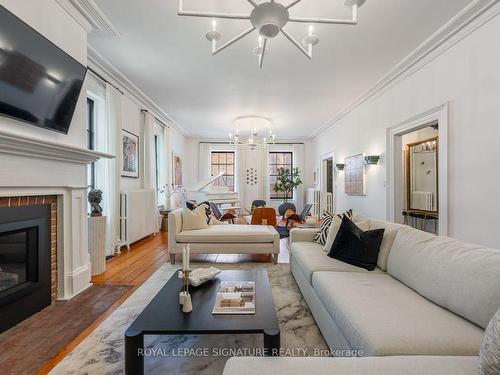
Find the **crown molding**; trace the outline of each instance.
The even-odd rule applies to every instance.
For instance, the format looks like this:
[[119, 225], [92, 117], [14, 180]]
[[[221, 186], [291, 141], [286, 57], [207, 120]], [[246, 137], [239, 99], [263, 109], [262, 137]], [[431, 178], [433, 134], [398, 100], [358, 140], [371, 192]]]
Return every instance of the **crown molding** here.
[[18, 155], [22, 156], [61, 161], [80, 164], [87, 164], [95, 162], [101, 158], [115, 158], [115, 156], [69, 145], [54, 142], [42, 139], [34, 138], [8, 132], [0, 131], [0, 154]]
[[101, 9], [97, 6], [93, 0], [56, 0], [57, 3], [69, 14], [91, 35], [108, 36], [117, 36], [121, 34]]
[[449, 49], [500, 13], [499, 0], [476, 0], [467, 6], [448, 22], [420, 45], [367, 91], [334, 117], [325, 123], [308, 137], [310, 139], [320, 135], [330, 128], [334, 126], [343, 118], [352, 112], [358, 107], [371, 98], [380, 93], [387, 88], [407, 78]]
[[90, 45], [88, 45], [87, 56], [88, 66], [94, 70], [111, 83], [127, 91], [131, 94], [152, 112], [161, 121], [175, 129], [185, 137], [189, 137], [190, 135], [182, 126], [178, 124], [157, 104], [147, 95], [107, 60], [101, 55]]

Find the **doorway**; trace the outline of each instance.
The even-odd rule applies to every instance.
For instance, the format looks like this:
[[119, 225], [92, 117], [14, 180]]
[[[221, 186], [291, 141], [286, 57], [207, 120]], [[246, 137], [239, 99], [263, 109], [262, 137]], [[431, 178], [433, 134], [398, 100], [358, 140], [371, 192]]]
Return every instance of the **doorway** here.
[[333, 154], [324, 155], [321, 159], [321, 192], [320, 196], [321, 196], [320, 212], [326, 211], [330, 213], [335, 213], [335, 187], [336, 183], [335, 179], [334, 160]]
[[447, 146], [448, 104], [444, 104], [412, 118], [397, 126], [388, 129], [388, 219], [394, 222], [408, 225], [418, 229], [440, 235], [448, 235], [447, 162]]

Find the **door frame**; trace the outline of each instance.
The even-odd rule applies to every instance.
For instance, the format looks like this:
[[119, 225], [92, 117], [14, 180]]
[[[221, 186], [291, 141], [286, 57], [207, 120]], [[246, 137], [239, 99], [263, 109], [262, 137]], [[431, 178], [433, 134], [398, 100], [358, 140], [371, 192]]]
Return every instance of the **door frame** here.
[[396, 183], [398, 176], [398, 171], [402, 166], [402, 141], [401, 136], [428, 126], [437, 123], [439, 127], [439, 131], [438, 190], [439, 200], [438, 204], [439, 216], [439, 235], [448, 236], [448, 217], [449, 213], [448, 198], [448, 149], [449, 101], [440, 105], [423, 112], [387, 129], [387, 177], [388, 185], [387, 194], [387, 216], [389, 221], [394, 222], [401, 208], [398, 198], [401, 193], [401, 188]]
[[327, 183], [326, 178], [327, 172], [324, 166], [324, 162], [329, 159], [332, 159], [332, 176], [333, 180], [332, 182], [334, 211], [336, 211], [337, 205], [337, 179], [335, 171], [335, 160], [336, 160], [334, 151], [320, 155], [320, 181], [319, 185], [321, 197], [320, 208], [320, 213], [322, 213], [326, 207], [326, 197]]

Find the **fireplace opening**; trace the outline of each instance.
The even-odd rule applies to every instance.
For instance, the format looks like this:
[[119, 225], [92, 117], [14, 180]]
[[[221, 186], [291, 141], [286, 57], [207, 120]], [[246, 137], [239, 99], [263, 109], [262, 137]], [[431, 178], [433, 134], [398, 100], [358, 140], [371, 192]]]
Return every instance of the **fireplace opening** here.
[[51, 304], [51, 271], [50, 224], [51, 214], [50, 205], [36, 205], [38, 206], [15, 207], [0, 207], [0, 333], [8, 329], [47, 306]]

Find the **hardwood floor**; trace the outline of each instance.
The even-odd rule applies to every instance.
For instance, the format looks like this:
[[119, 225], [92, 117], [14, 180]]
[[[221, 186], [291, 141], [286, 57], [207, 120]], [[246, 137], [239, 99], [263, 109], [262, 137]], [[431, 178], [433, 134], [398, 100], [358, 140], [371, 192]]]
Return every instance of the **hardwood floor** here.
[[97, 284], [132, 285], [137, 286], [143, 283], [157, 270], [165, 263], [169, 261], [167, 246], [168, 234], [165, 232], [161, 232], [155, 236], [150, 236], [137, 242], [132, 245], [130, 250], [123, 249], [121, 254], [117, 255], [107, 262], [105, 272], [98, 276], [92, 277], [92, 283]]
[[[162, 265], [170, 261], [167, 247], [168, 235], [165, 231], [154, 236], [150, 236], [135, 243], [127, 250], [109, 260], [106, 265], [106, 272], [98, 276], [92, 277], [93, 286], [69, 301], [58, 301], [10, 330], [0, 335], [0, 374], [47, 374], [95, 329]], [[210, 263], [272, 262], [271, 256], [255, 254], [196, 254], [191, 257], [191, 262]], [[289, 239], [283, 239], [280, 244], [281, 248], [278, 263], [289, 263]], [[181, 261], [180, 255], [176, 260], [180, 265]]]
[[121, 285], [93, 285], [69, 301], [58, 301], [0, 335], [0, 374], [4, 375], [17, 374], [47, 374], [60, 360], [54, 360], [63, 353], [68, 353], [87, 336], [81, 337], [83, 332], [90, 332], [97, 327], [100, 321], [104, 320], [104, 316], [108, 314], [127, 299], [133, 291], [134, 287]]
[[[165, 231], [157, 235], [148, 237], [133, 244], [130, 250], [123, 250], [121, 254], [116, 256], [107, 262], [106, 272], [91, 279], [94, 284], [132, 285], [136, 286], [140, 285], [144, 282], [158, 269], [165, 263], [169, 262], [169, 256], [167, 248], [168, 235]], [[264, 254], [194, 254], [190, 257], [192, 262], [209, 263], [230, 263], [253, 262], [272, 262], [271, 256]], [[279, 263], [289, 263], [289, 243], [288, 239], [282, 239], [280, 243], [280, 253], [278, 259]], [[176, 256], [176, 262], [181, 262], [181, 255]]]

